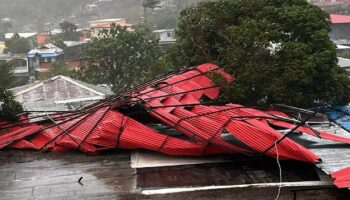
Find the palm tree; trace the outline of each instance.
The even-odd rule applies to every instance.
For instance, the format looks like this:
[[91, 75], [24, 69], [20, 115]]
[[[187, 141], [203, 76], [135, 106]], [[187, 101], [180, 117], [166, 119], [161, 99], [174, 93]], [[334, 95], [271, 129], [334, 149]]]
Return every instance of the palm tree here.
[[143, 0], [143, 1], [142, 5], [144, 9], [144, 22], [146, 25], [147, 21], [147, 10], [148, 8], [153, 9], [159, 6], [160, 1], [158, 0]]

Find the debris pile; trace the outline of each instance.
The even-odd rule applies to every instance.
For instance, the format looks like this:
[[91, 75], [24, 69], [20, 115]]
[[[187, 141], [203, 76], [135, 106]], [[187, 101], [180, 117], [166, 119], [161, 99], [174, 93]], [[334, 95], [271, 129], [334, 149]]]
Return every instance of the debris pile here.
[[[288, 137], [289, 133], [297, 131], [298, 133], [346, 144], [350, 144], [350, 138], [343, 137], [335, 134], [313, 129], [303, 121], [298, 120], [286, 114], [279, 109], [270, 108], [260, 109], [231, 103], [220, 106], [206, 103], [206, 99], [214, 100], [219, 96], [221, 88], [214, 84], [213, 78], [218, 75], [228, 82], [232, 82], [233, 78], [214, 64], [204, 64], [197, 67], [182, 69], [158, 78], [129, 90], [73, 112], [60, 112], [52, 113], [44, 112], [34, 117], [22, 116], [18, 123], [0, 122], [0, 148], [11, 148], [58, 151], [63, 151], [75, 149], [88, 153], [96, 153], [100, 151], [119, 148], [124, 149], [147, 149], [173, 155], [190, 155], [195, 156], [213, 154], [234, 154], [239, 153], [253, 156], [264, 155], [281, 159], [291, 159], [314, 163], [322, 162], [320, 158], [310, 150]], [[334, 178], [342, 180], [339, 176], [345, 173], [340, 172], [332, 174]], [[41, 118], [39, 121], [34, 118]]]

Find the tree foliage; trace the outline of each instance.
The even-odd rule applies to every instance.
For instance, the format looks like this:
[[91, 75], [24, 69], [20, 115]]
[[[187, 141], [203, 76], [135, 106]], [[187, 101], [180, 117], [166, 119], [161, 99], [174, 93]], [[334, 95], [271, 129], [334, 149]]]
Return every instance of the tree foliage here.
[[61, 36], [63, 40], [69, 40], [74, 41], [79, 40], [79, 33], [76, 32], [76, 31], [78, 28], [79, 27], [72, 23], [67, 21], [63, 21], [63, 22], [59, 24], [59, 26], [62, 30], [62, 36]]
[[64, 42], [64, 40], [60, 37], [55, 36], [51, 37], [50, 43], [54, 44], [55, 46], [59, 47], [59, 48], [64, 50], [67, 46]]
[[108, 84], [113, 86], [113, 90], [117, 91], [125, 87], [129, 87], [144, 81], [150, 78], [156, 74], [162, 72], [164, 64], [165, 63], [161, 60], [162, 52], [158, 44], [159, 40], [148, 28], [142, 27], [136, 27], [134, 31], [129, 31], [125, 28], [118, 25], [113, 24], [110, 30], [105, 30], [101, 32], [99, 38], [95, 38], [86, 49], [85, 56], [88, 62], [82, 62], [83, 66], [77, 74], [80, 74], [80, 79], [96, 84]]
[[16, 121], [18, 118], [18, 116], [17, 115], [24, 111], [22, 107], [21, 104], [16, 101], [15, 100], [13, 94], [9, 91], [5, 90], [4, 88], [0, 87], [0, 120], [12, 121]]
[[73, 71], [73, 69], [72, 69], [63, 61], [58, 61], [53, 63], [51, 68], [50, 71], [52, 74], [52, 76], [62, 75], [64, 76], [68, 76], [72, 75]]
[[17, 115], [23, 111], [21, 104], [15, 101], [14, 98], [13, 94], [9, 91], [5, 90], [12, 87], [16, 85], [17, 81], [17, 78], [13, 76], [11, 72], [13, 68], [11, 64], [7, 63], [0, 63], [0, 120], [13, 121], [17, 120]]
[[59, 75], [68, 76], [70, 77], [75, 76], [75, 70], [69, 67], [65, 62], [60, 60], [53, 63], [52, 64], [48, 71], [44, 72], [42, 72], [39, 74], [38, 75], [38, 79], [41, 80], [45, 80]]
[[184, 10], [181, 14], [179, 26], [177, 43], [171, 54], [174, 62], [178, 65], [195, 65], [206, 62], [214, 62], [223, 67], [235, 77], [234, 84], [227, 87], [224, 98], [246, 104], [255, 104], [260, 102], [273, 103], [283, 103], [302, 107], [312, 106], [315, 101], [321, 101], [329, 103], [349, 103], [350, 87], [350, 81], [346, 73], [337, 66], [337, 60], [335, 46], [329, 38], [328, 34], [330, 30], [328, 15], [319, 8], [310, 4], [303, 0], [219, 0], [210, 2], [203, 2]]
[[7, 89], [12, 87], [16, 86], [17, 80], [17, 78], [12, 74], [13, 66], [9, 63], [4, 62], [0, 63], [0, 87], [3, 88]]
[[11, 39], [5, 41], [5, 45], [6, 47], [4, 50], [5, 53], [12, 52], [10, 53], [19, 54], [25, 54], [29, 52], [31, 48], [31, 44], [29, 40], [25, 38], [21, 38], [18, 33], [15, 33]]

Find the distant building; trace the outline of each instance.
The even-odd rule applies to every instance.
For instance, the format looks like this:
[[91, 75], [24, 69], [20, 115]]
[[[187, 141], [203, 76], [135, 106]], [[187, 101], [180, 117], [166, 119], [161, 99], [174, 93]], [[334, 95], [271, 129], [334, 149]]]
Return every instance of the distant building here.
[[5, 48], [6, 47], [4, 42], [2, 41], [0, 41], [0, 54], [2, 54]]
[[338, 65], [342, 68], [349, 72], [350, 72], [350, 59], [338, 57]]
[[51, 65], [53, 63], [60, 60], [63, 60], [63, 56], [64, 54], [63, 50], [54, 45], [50, 43], [39, 47], [39, 48], [32, 49], [28, 54], [29, 64], [30, 68], [36, 71], [40, 71], [47, 70]]
[[49, 33], [49, 34], [53, 35], [62, 34], [63, 33], [62, 29], [52, 29], [54, 30], [50, 30]]
[[0, 63], [4, 63], [4, 62], [12, 64], [14, 68], [12, 72], [13, 72], [14, 75], [19, 76], [28, 76], [29, 74], [29, 69], [28, 60], [26, 55], [18, 54], [0, 54]]
[[41, 46], [45, 45], [48, 41], [50, 36], [49, 32], [41, 32], [43, 33], [38, 33], [36, 37], [37, 45], [35, 46]]
[[92, 36], [91, 31], [89, 28], [82, 28], [84, 29], [79, 29], [75, 30], [79, 33], [79, 40], [82, 41], [87, 41], [91, 40], [91, 34]]
[[90, 22], [91, 36], [94, 38], [98, 37], [100, 31], [108, 29], [106, 30], [109, 30], [110, 29], [113, 23], [120, 26], [125, 27], [129, 30], [132, 30], [133, 26], [133, 24], [129, 24], [125, 18], [117, 18], [115, 19], [108, 19], [98, 20]]
[[76, 80], [70, 78], [65, 76], [56, 76], [51, 78], [44, 81], [35, 82], [34, 84], [30, 84], [10, 89], [15, 95], [16, 100], [22, 104], [25, 110], [46, 111], [64, 111], [73, 110], [79, 107], [91, 104], [105, 98], [110, 95], [113, 95], [113, 93], [109, 88], [101, 86], [97, 86], [86, 83]]
[[308, 2], [318, 6], [325, 7], [335, 6], [337, 5], [350, 4], [350, 0], [308, 0]]
[[346, 15], [342, 15], [332, 14], [330, 15], [331, 23], [331, 31], [330, 36], [332, 40], [339, 40], [344, 39], [349, 40], [350, 38], [350, 16]]
[[80, 67], [82, 55], [84, 54], [84, 51], [87, 44], [87, 41], [64, 41], [65, 45], [67, 46], [64, 51], [64, 60], [67, 66], [68, 66], [74, 69], [78, 69]]
[[[37, 33], [31, 32], [29, 33], [18, 33], [18, 35], [22, 38], [29, 38], [34, 37], [38, 34]], [[11, 39], [14, 35], [16, 33], [6, 33], [5, 35], [5, 39]]]
[[336, 45], [337, 47], [338, 52], [339, 51], [346, 50], [350, 49], [350, 46], [342, 45]]
[[175, 30], [173, 29], [163, 29], [161, 30], [154, 30], [153, 33], [155, 33], [159, 38], [160, 39], [159, 43], [162, 44], [172, 44], [176, 42], [175, 34]]

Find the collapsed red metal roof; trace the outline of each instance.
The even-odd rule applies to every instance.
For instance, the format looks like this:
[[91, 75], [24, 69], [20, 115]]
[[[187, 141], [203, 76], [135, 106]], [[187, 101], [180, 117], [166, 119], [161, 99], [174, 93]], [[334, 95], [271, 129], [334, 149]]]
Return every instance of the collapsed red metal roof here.
[[[66, 112], [50, 114], [43, 113], [44, 120], [36, 122], [30, 122], [26, 116], [15, 124], [3, 122], [0, 129], [0, 148], [9, 148], [60, 151], [74, 149], [89, 153], [96, 153], [104, 150], [120, 148], [125, 149], [146, 149], [172, 155], [189, 155], [196, 156], [212, 154], [234, 154], [238, 153], [255, 156], [260, 155], [265, 155], [276, 158], [278, 149], [278, 158], [298, 160], [313, 163], [320, 162], [320, 158], [310, 150], [294, 141], [279, 131], [280, 128], [296, 130], [307, 135], [350, 145], [350, 139], [323, 131], [316, 131], [306, 125], [302, 124], [286, 114], [277, 110], [261, 110], [232, 103], [221, 106], [202, 104], [203, 97], [213, 100], [219, 97], [221, 88], [214, 83], [213, 78], [215, 74], [223, 77], [225, 81], [232, 82], [234, 78], [214, 64], [204, 64], [197, 67], [183, 69], [156, 79], [92, 105], [73, 112]], [[168, 134], [145, 123], [136, 116], [141, 114], [146, 115], [145, 120], [155, 121], [164, 127], [177, 132], [181, 137]], [[342, 187], [350, 187], [349, 174], [347, 170], [332, 175], [336, 180], [335, 185]], [[132, 109], [138, 106], [143, 109]]]

